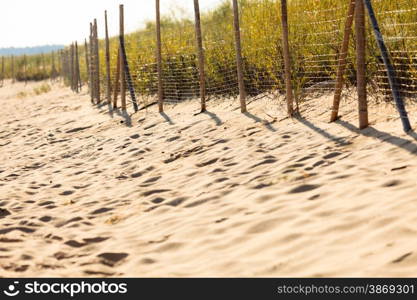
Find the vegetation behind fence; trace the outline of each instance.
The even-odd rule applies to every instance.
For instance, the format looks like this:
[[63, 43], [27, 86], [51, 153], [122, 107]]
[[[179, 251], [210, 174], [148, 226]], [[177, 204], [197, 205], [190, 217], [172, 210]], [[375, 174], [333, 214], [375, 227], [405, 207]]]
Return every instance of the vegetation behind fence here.
[[[289, 45], [290, 45], [292, 85], [296, 99], [301, 102], [308, 96], [333, 90], [335, 83], [350, 0], [288, 0]], [[238, 0], [243, 63], [243, 79], [247, 94], [252, 97], [267, 93], [285, 93], [285, 82], [281, 11], [281, 0]], [[162, 82], [165, 101], [175, 102], [200, 97], [200, 82], [194, 20], [185, 18], [176, 19], [164, 16], [161, 20], [161, 60]], [[202, 39], [205, 58], [205, 84], [208, 97], [227, 97], [239, 95], [232, 1], [226, 0], [215, 9], [201, 14]], [[392, 60], [398, 74], [398, 86], [404, 97], [414, 98], [417, 94], [417, 0], [372, 0], [382, 33], [387, 43]], [[127, 63], [130, 69], [131, 83], [141, 105], [146, 105], [154, 101], [158, 93], [158, 74], [156, 32], [156, 22], [148, 22], [144, 29], [125, 35], [124, 40]], [[366, 35], [366, 72], [369, 89], [381, 95], [390, 96], [390, 90], [384, 65], [368, 19], [367, 18]], [[114, 87], [107, 85], [116, 83], [117, 63], [120, 50], [119, 36], [109, 39], [110, 81], [106, 79], [106, 49], [105, 40], [98, 40], [99, 84], [102, 94], [109, 88], [114, 92]], [[357, 79], [356, 30], [352, 30], [346, 61], [346, 85], [356, 85]], [[92, 81], [86, 63], [90, 54], [90, 63], [96, 60], [94, 52], [89, 50], [91, 39], [87, 38], [88, 48], [79, 46], [79, 66], [80, 78], [82, 82]], [[104, 37], [104, 24], [98, 24], [98, 36]], [[37, 64], [37, 58], [33, 57], [31, 65]], [[22, 65], [22, 57], [16, 61]], [[69, 47], [65, 53], [71, 53]], [[161, 0], [161, 7], [165, 3]]]

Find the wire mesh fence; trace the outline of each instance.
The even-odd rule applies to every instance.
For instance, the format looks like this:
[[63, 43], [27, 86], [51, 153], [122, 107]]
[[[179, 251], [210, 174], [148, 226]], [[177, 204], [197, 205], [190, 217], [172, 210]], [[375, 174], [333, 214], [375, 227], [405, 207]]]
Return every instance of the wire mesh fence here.
[[[109, 38], [109, 66], [106, 66], [106, 45], [104, 40], [98, 41], [99, 65], [95, 67], [96, 57], [90, 47], [92, 40], [88, 39], [86, 47], [79, 47], [81, 81], [90, 83], [89, 90], [94, 90], [91, 72], [99, 73], [98, 84], [102, 96], [110, 103], [120, 105], [124, 88], [128, 103], [134, 104], [136, 98], [140, 108], [147, 107], [158, 102], [160, 90], [164, 103], [178, 103], [189, 100], [198, 102], [202, 96], [202, 81], [207, 100], [233, 98], [237, 99], [240, 93], [239, 84], [237, 52], [232, 0], [225, 0], [214, 9], [202, 13], [201, 20], [204, 69], [199, 64], [199, 46], [194, 13], [187, 5], [180, 10], [187, 11], [183, 17], [161, 16], [161, 67], [158, 73], [157, 22], [148, 22], [142, 29], [124, 36], [125, 63], [122, 56], [119, 37]], [[301, 113], [314, 109], [317, 115], [323, 115], [328, 119], [340, 106], [345, 112], [357, 110], [355, 90], [358, 83], [358, 56], [356, 26], [354, 20], [355, 2], [364, 0], [287, 0], [288, 13], [291, 84], [293, 92]], [[278, 111], [287, 112], [284, 104], [287, 90], [285, 68], [284, 34], [282, 22], [281, 0], [238, 0], [237, 4], [240, 24], [241, 52], [243, 64], [243, 82], [248, 103], [264, 97]], [[397, 76], [395, 86], [407, 103], [413, 104], [417, 95], [417, 0], [372, 0], [378, 22]], [[393, 103], [392, 91], [384, 62], [368, 17], [366, 29], [365, 58], [368, 98]], [[338, 82], [341, 88], [341, 103], [335, 106]], [[63, 61], [61, 69], [64, 73], [70, 69], [68, 59]], [[98, 35], [104, 38], [104, 27], [99, 24]], [[19, 70], [19, 60], [15, 60], [16, 69]], [[160, 0], [160, 6], [165, 6], [164, 0]], [[110, 69], [110, 82], [106, 79]], [[121, 79], [127, 84], [117, 84]], [[127, 68], [130, 76], [124, 76]], [[6, 60], [6, 66], [11, 64]], [[202, 70], [205, 76], [201, 77]]]
[[[383, 35], [391, 56], [392, 62], [395, 68], [397, 75], [397, 87], [404, 98], [414, 99], [417, 97], [417, 1], [413, 0], [400, 0], [392, 2], [384, 0], [374, 1], [374, 8]], [[375, 89], [381, 96], [391, 98], [391, 90], [388, 81], [384, 64], [376, 48], [376, 42], [372, 35], [369, 45], [369, 72], [369, 77], [371, 81], [371, 87]]]

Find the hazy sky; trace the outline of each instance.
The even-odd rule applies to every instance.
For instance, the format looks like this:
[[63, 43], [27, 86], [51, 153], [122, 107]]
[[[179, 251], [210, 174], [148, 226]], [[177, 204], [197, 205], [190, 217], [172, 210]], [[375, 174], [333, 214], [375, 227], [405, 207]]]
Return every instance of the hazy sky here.
[[[155, 19], [155, 0], [149, 0], [0, 0], [0, 47], [16, 47], [33, 46], [49, 44], [68, 44], [74, 40], [83, 41], [89, 34], [89, 22], [94, 18], [98, 19], [99, 36], [103, 38], [104, 30], [104, 10], [108, 11], [110, 35], [116, 35], [118, 31], [118, 4], [125, 4], [125, 31], [128, 32], [137, 29], [146, 21]], [[162, 14], [168, 14], [175, 10], [181, 10], [193, 16], [193, 0], [160, 0]], [[218, 4], [224, 0], [200, 0], [200, 5], [202, 12]]]

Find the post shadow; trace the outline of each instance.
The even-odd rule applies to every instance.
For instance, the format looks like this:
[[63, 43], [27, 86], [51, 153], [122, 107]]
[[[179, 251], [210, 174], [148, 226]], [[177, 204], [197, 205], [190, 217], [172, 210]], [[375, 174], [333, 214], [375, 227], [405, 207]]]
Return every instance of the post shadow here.
[[319, 134], [328, 139], [336, 143], [341, 146], [346, 146], [352, 144], [352, 142], [348, 141], [344, 138], [342, 137], [338, 137], [329, 133], [323, 129], [318, 127], [309, 121], [304, 118], [300, 116], [296, 117], [293, 118], [298, 121], [302, 124]]
[[[417, 144], [411, 141], [391, 134], [383, 131], [378, 130], [370, 126], [362, 130], [360, 130], [353, 125], [339, 118], [335, 123], [340, 125], [345, 128], [353, 132], [363, 135], [363, 136], [376, 138], [382, 142], [387, 143], [405, 150], [414, 155], [417, 155]], [[408, 131], [408, 135], [417, 141], [417, 134], [413, 131]]]
[[115, 110], [113, 110], [111, 102], [103, 102], [101, 103], [93, 103], [93, 107], [101, 112], [102, 112], [101, 109], [107, 105], [107, 112], [110, 116], [112, 118], [114, 117], [113, 112]]
[[123, 117], [124, 120], [122, 121], [121, 122], [125, 124], [128, 127], [132, 127], [132, 122], [131, 117], [126, 110], [121, 110], [117, 108], [117, 109], [114, 110], [119, 116]]
[[203, 112], [202, 113], [207, 115], [212, 119], [215, 121], [216, 125], [217, 126], [221, 126], [223, 123], [223, 121], [214, 113], [207, 110], [206, 110]]
[[273, 132], [274, 132], [278, 131], [271, 125], [271, 123], [249, 112], [244, 112], [243, 115], [253, 120], [257, 123], [261, 123], [269, 130]]
[[99, 102], [101, 103], [96, 103], [96, 107], [99, 109], [100, 109], [105, 106], [108, 105], [108, 102]]
[[160, 112], [159, 114], [164, 118], [166, 122], [167, 122], [171, 125], [175, 125], [175, 124], [169, 116], [164, 112]]
[[109, 114], [112, 119], [113, 117], [113, 110], [112, 103], [111, 101], [107, 101], [108, 113]]

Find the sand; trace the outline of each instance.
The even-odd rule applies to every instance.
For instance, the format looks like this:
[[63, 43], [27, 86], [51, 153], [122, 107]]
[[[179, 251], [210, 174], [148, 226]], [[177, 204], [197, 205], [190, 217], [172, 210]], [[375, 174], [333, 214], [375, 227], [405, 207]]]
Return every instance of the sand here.
[[166, 107], [166, 115], [159, 115], [156, 105], [133, 115], [130, 127], [122, 116], [108, 114], [106, 106], [92, 107], [86, 90], [78, 96], [57, 82], [49, 93], [35, 96], [32, 91], [37, 84], [8, 84], [0, 90], [1, 112], [0, 147], [0, 277], [82, 277], [87, 276], [140, 277], [273, 276], [284, 277], [417, 276], [417, 237], [416, 136], [403, 134], [399, 120], [391, 117], [396, 112], [379, 107], [378, 114], [372, 114], [372, 127], [362, 131], [357, 130], [356, 104], [350, 103], [341, 121], [331, 124], [326, 123], [329, 114], [323, 109], [332, 97], [318, 97], [303, 105], [304, 120], [288, 119], [278, 103], [265, 99], [251, 102], [248, 106], [250, 114], [241, 115], [237, 100], [211, 101], [208, 105], [210, 113], [195, 115], [199, 107], [198, 100]]

